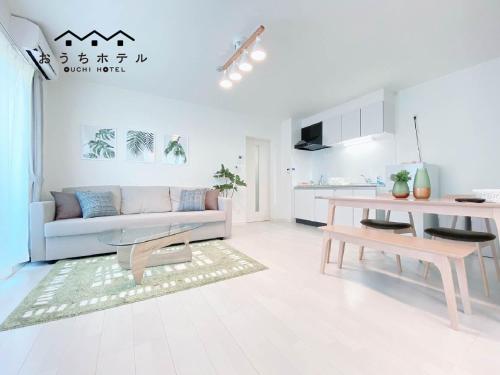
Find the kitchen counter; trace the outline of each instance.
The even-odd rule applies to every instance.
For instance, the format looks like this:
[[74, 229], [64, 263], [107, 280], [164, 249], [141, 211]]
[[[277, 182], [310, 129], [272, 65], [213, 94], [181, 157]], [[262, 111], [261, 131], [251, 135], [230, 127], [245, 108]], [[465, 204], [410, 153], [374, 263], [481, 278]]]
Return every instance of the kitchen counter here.
[[351, 189], [356, 188], [371, 189], [371, 188], [375, 189], [377, 188], [377, 184], [358, 184], [336, 185], [321, 185], [315, 184], [313, 185], [298, 185], [293, 189]]

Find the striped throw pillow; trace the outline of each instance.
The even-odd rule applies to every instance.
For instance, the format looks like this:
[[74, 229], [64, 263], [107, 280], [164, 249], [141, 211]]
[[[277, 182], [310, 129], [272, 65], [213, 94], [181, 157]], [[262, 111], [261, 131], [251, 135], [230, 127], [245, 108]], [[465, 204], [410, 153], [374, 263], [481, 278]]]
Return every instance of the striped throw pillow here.
[[106, 216], [110, 216], [119, 215], [113, 203], [113, 194], [110, 192], [100, 192], [80, 191], [76, 191], [75, 194], [80, 204], [83, 216], [83, 218], [89, 218]]

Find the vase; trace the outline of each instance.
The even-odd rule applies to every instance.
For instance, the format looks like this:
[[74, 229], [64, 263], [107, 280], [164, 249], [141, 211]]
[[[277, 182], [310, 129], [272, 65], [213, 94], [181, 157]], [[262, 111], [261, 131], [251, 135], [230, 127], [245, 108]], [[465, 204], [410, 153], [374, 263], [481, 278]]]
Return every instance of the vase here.
[[426, 167], [422, 168], [418, 168], [414, 178], [413, 190], [413, 194], [416, 199], [428, 199], [431, 194], [431, 188], [430, 179]]
[[407, 182], [403, 181], [395, 181], [393, 187], [392, 191], [392, 195], [396, 198], [406, 198], [410, 195], [410, 190]]

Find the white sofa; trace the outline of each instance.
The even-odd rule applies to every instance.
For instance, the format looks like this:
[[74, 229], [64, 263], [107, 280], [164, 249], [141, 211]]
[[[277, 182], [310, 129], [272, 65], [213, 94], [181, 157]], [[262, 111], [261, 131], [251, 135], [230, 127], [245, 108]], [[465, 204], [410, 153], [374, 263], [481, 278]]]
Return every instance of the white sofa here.
[[55, 220], [55, 201], [32, 202], [30, 208], [30, 245], [31, 261], [41, 261], [61, 259], [113, 252], [115, 248], [101, 243], [97, 237], [99, 233], [107, 230], [147, 226], [158, 226], [176, 223], [204, 223], [192, 232], [191, 241], [230, 237], [232, 224], [232, 207], [230, 199], [218, 197], [218, 210], [213, 210], [182, 212], [176, 211], [179, 202], [181, 187], [131, 187], [109, 186], [96, 186], [92, 187], [65, 188], [62, 192], [87, 191], [112, 191], [114, 204], [120, 215], [85, 219], [81, 218]]

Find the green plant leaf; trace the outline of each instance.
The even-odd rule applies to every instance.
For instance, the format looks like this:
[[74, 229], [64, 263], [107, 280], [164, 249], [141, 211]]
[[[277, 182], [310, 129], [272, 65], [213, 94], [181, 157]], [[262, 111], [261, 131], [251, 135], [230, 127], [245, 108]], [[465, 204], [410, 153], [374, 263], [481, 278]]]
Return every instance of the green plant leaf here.
[[153, 152], [154, 150], [154, 134], [152, 133], [141, 131], [127, 131], [127, 139], [126, 141], [127, 145], [127, 149], [132, 155], [137, 156], [146, 151]]

